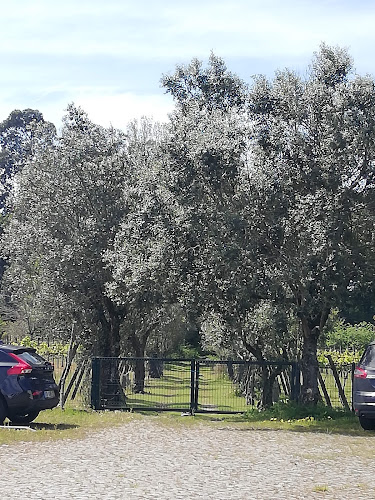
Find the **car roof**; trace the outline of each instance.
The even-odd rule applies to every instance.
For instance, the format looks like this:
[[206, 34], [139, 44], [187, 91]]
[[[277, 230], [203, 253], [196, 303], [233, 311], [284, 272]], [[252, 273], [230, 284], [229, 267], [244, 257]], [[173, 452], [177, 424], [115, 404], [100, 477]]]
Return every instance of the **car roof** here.
[[35, 351], [35, 349], [28, 347], [18, 345], [14, 345], [4, 344], [0, 343], [0, 350], [2, 350], [4, 352], [8, 352], [31, 351]]

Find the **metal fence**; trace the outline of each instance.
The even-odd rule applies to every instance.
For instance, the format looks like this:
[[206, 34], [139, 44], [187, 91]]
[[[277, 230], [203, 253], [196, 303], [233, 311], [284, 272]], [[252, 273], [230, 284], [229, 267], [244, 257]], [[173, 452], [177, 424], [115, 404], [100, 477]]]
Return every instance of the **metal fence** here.
[[[262, 389], [262, 370], [266, 369], [279, 371], [272, 385], [272, 401], [298, 400], [300, 386], [302, 381], [298, 364], [281, 362], [267, 363], [233, 361], [144, 358], [102, 358], [84, 359], [79, 357], [74, 360], [66, 374], [64, 389], [65, 407], [72, 408], [117, 409], [140, 410], [171, 410], [191, 412], [204, 412], [227, 413], [242, 412], [260, 405]], [[322, 402], [328, 406], [352, 410], [352, 383], [355, 364], [335, 365], [331, 357], [326, 364], [320, 365], [318, 383]], [[66, 355], [44, 355], [54, 366], [54, 376], [59, 387], [67, 364]]]
[[299, 380], [297, 364], [283, 362], [267, 363], [232, 361], [190, 360], [177, 359], [127, 358], [92, 358], [92, 381], [91, 404], [94, 409], [167, 410], [198, 412], [233, 413], [242, 412], [259, 405], [264, 381], [263, 377], [266, 369], [272, 375], [272, 401], [292, 399], [297, 397]]
[[[233, 361], [144, 358], [105, 358], [83, 359], [79, 357], [74, 360], [66, 374], [64, 386], [65, 407], [77, 408], [92, 407], [97, 409], [104, 408], [159, 410], [173, 410], [207, 412], [242, 412], [259, 405], [262, 389], [262, 363], [255, 362]], [[328, 406], [352, 410], [352, 383], [355, 364], [334, 365], [331, 356], [327, 356], [327, 364], [320, 364], [318, 382], [322, 402]], [[274, 362], [265, 364], [270, 370], [275, 367], [279, 371], [272, 385], [272, 401], [297, 400], [299, 388], [302, 381], [299, 368], [297, 363]], [[67, 367], [66, 355], [43, 355], [53, 364], [55, 380], [60, 386], [62, 377]], [[2, 339], [9, 342], [19, 343], [20, 339], [12, 338]]]
[[[72, 363], [67, 372], [64, 387], [64, 393], [65, 407], [78, 409], [79, 408], [89, 407], [91, 400], [91, 359], [77, 359]], [[44, 355], [45, 358], [54, 365], [54, 377], [56, 382], [61, 389], [61, 381], [64, 371], [67, 370], [67, 361], [66, 356], [48, 355]]]
[[347, 410], [352, 410], [352, 385], [355, 365], [354, 363], [339, 365], [335, 366], [332, 362], [319, 366], [319, 373], [318, 382], [322, 401], [328, 406], [339, 408], [343, 408]]
[[296, 363], [276, 362], [260, 362], [200, 360], [196, 363], [196, 382], [195, 412], [208, 412], [225, 413], [244, 412], [250, 408], [260, 407], [265, 382], [264, 377], [269, 381], [270, 396], [273, 402], [296, 399], [298, 391], [297, 367]]
[[168, 410], [191, 411], [191, 401], [194, 396], [194, 361], [179, 359], [121, 358], [92, 358], [92, 381], [91, 404], [94, 409], [132, 409], [155, 410]]
[[[74, 360], [65, 381], [65, 406], [72, 408], [92, 407], [105, 409], [166, 410], [225, 413], [242, 412], [259, 406], [262, 388], [261, 371], [262, 365], [256, 362], [168, 359], [124, 358], [95, 358]], [[352, 410], [352, 385], [354, 364], [336, 365], [328, 363], [319, 367], [319, 388], [322, 402], [328, 406], [348, 410]], [[280, 401], [297, 400], [302, 381], [297, 363], [269, 364], [265, 366], [279, 368], [280, 373], [276, 376], [272, 389], [273, 402]], [[65, 356], [47, 356], [48, 360], [55, 365], [55, 382], [60, 382], [66, 363]], [[96, 366], [96, 373], [92, 369], [92, 365]]]

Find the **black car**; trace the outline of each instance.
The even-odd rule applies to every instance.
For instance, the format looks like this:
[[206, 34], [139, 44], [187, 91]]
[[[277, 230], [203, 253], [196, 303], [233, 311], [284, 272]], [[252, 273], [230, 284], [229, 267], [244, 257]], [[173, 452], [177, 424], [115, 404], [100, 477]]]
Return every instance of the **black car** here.
[[50, 409], [58, 405], [59, 399], [59, 390], [53, 377], [54, 366], [36, 353], [35, 349], [19, 346], [0, 344], [0, 424], [2, 424], [7, 416], [12, 423], [23, 424], [28, 423], [35, 419], [41, 410]]
[[359, 421], [363, 429], [368, 430], [375, 430], [375, 340], [367, 347], [359, 363], [356, 367], [354, 372], [353, 389], [353, 406], [355, 413], [359, 418]]

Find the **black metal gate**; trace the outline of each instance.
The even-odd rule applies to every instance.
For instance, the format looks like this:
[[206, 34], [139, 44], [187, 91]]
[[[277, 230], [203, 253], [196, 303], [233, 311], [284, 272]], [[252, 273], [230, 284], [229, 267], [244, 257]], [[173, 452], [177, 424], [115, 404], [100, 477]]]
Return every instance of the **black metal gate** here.
[[297, 400], [299, 392], [299, 369], [297, 363], [277, 362], [266, 362], [234, 361], [200, 360], [196, 362], [195, 385], [195, 412], [240, 413], [260, 405], [265, 382], [264, 376], [270, 377], [270, 387], [273, 402], [291, 400]]
[[264, 382], [262, 375], [266, 368], [275, 375], [272, 384], [273, 401], [297, 399], [299, 391], [299, 371], [297, 363], [275, 362], [257, 363], [259, 362], [197, 360], [146, 358], [97, 358], [92, 359], [91, 406], [95, 409], [164, 410], [190, 412], [240, 413], [259, 404]]

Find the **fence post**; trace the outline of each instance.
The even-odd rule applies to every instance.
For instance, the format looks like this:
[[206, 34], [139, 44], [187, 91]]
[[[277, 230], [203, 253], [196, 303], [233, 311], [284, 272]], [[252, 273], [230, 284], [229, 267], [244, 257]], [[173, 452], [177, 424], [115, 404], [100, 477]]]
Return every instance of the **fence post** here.
[[195, 378], [194, 397], [194, 406], [196, 412], [198, 409], [199, 386], [199, 378], [200, 364], [198, 360], [196, 360], [195, 363]]
[[354, 374], [356, 366], [356, 364], [354, 361], [351, 366], [351, 411], [354, 412]]
[[297, 402], [298, 402], [300, 395], [300, 367], [298, 362], [293, 362], [291, 365], [291, 400]]
[[320, 369], [318, 366], [318, 380], [319, 382], [324, 396], [327, 406], [332, 407], [332, 404], [323, 378], [320, 371]]
[[92, 370], [91, 393], [91, 407], [95, 410], [100, 410], [100, 358], [92, 358]]
[[196, 364], [195, 360], [191, 360], [191, 374], [190, 385], [191, 383], [190, 390], [191, 388], [190, 395], [190, 412], [193, 416], [193, 414], [196, 408], [195, 405], [195, 386], [196, 368]]

